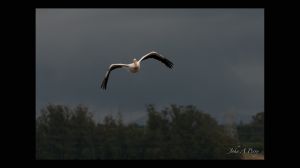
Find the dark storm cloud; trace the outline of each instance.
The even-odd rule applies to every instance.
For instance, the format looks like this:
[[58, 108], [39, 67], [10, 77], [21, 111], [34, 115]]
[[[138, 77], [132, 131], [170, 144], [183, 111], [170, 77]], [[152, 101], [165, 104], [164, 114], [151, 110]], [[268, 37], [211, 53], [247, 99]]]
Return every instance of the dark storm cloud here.
[[[36, 79], [37, 87], [36, 92], [37, 110], [47, 103], [58, 103], [75, 105], [80, 103], [87, 104], [98, 117], [104, 116], [103, 112], [122, 112], [125, 119], [134, 120], [145, 114], [145, 104], [153, 103], [159, 107], [163, 107], [173, 103], [185, 105], [192, 104], [220, 119], [229, 112], [236, 114], [238, 118], [245, 118], [264, 109], [264, 57], [263, 53], [264, 49], [264, 14], [262, 9], [37, 9], [36, 14]], [[99, 85], [110, 63], [128, 63], [152, 50], [159, 52], [174, 62], [175, 68], [170, 70], [158, 62], [149, 59], [143, 63], [141, 71], [137, 74], [133, 75], [124, 70], [113, 71], [110, 78], [107, 91], [100, 90]]]

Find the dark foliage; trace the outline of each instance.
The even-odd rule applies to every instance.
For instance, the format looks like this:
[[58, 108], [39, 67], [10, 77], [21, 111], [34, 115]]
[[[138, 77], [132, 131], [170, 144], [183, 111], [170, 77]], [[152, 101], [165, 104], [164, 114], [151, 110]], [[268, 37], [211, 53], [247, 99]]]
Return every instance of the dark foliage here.
[[111, 116], [106, 116], [102, 123], [96, 123], [93, 118], [87, 107], [81, 105], [73, 109], [60, 105], [49, 105], [42, 110], [41, 114], [36, 120], [36, 158], [39, 159], [240, 159], [240, 154], [227, 154], [230, 147], [237, 144], [236, 140], [227, 135], [226, 131], [209, 115], [198, 110], [193, 106], [180, 106], [172, 105], [159, 112], [151, 105], [147, 106], [148, 114], [148, 120], [145, 126], [141, 126], [134, 123], [128, 124], [124, 124], [121, 116], [115, 118]]

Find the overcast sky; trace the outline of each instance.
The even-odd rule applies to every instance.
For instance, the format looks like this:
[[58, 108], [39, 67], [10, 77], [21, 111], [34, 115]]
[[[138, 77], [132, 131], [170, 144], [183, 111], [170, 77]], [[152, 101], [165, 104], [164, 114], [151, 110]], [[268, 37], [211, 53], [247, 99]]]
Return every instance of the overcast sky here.
[[[221, 121], [229, 115], [233, 115], [238, 122], [241, 118], [246, 121], [257, 112], [264, 111], [264, 9], [258, 9], [36, 9], [36, 112], [49, 103], [62, 104], [73, 106], [80, 104], [86, 104], [98, 120], [108, 114], [122, 113], [124, 120], [129, 121], [138, 120], [146, 116], [146, 104], [155, 104], [159, 110], [171, 104], [186, 105], [192, 104]], [[111, 73], [106, 92], [99, 87], [110, 64], [115, 63], [131, 63], [133, 58], [139, 58], [152, 50], [156, 51], [171, 60], [174, 64], [174, 69], [170, 70], [166, 66], [155, 60], [147, 60], [142, 63], [141, 71], [133, 75], [124, 69], [115, 70]]]

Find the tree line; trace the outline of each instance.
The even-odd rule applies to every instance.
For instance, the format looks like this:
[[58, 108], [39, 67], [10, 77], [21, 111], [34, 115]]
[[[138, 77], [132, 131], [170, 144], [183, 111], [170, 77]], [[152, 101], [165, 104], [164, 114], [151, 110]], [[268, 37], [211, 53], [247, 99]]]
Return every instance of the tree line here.
[[[62, 105], [52, 105], [50, 104], [41, 110], [40, 114], [36, 119], [36, 159], [96, 159], [105, 160], [109, 159], [118, 160], [132, 159], [130, 160], [145, 159], [241, 159], [241, 154], [228, 154], [229, 148], [239, 143], [239, 139], [233, 138], [226, 131], [214, 118], [191, 105], [185, 106], [171, 105], [160, 111], [159, 111], [152, 105], [147, 105], [148, 119], [145, 125], [139, 125], [135, 123], [124, 124], [121, 115], [114, 117], [110, 115], [106, 116], [102, 122], [95, 122], [92, 114], [86, 106], [80, 105], [74, 108]], [[240, 135], [249, 143], [249, 136], [251, 141], [261, 142], [260, 135], [256, 134], [256, 139], [245, 133]], [[247, 124], [237, 129], [243, 132], [250, 128]]]

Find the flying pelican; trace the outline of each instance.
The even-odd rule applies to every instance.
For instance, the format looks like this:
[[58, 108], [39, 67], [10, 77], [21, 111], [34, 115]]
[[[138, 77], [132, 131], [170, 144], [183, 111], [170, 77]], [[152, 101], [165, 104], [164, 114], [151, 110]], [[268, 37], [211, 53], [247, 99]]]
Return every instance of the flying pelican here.
[[111, 71], [118, 68], [125, 68], [129, 69], [130, 72], [135, 73], [139, 71], [140, 69], [140, 62], [147, 59], [152, 58], [157, 60], [165, 64], [167, 67], [172, 69], [173, 65], [173, 63], [169, 60], [163, 56], [159, 54], [156, 52], [153, 51], [149, 53], [140, 58], [138, 61], [134, 58], [133, 61], [133, 63], [129, 64], [112, 64], [110, 65], [108, 70], [106, 73], [105, 77], [102, 82], [101, 87], [102, 89], [106, 89], [109, 76]]

